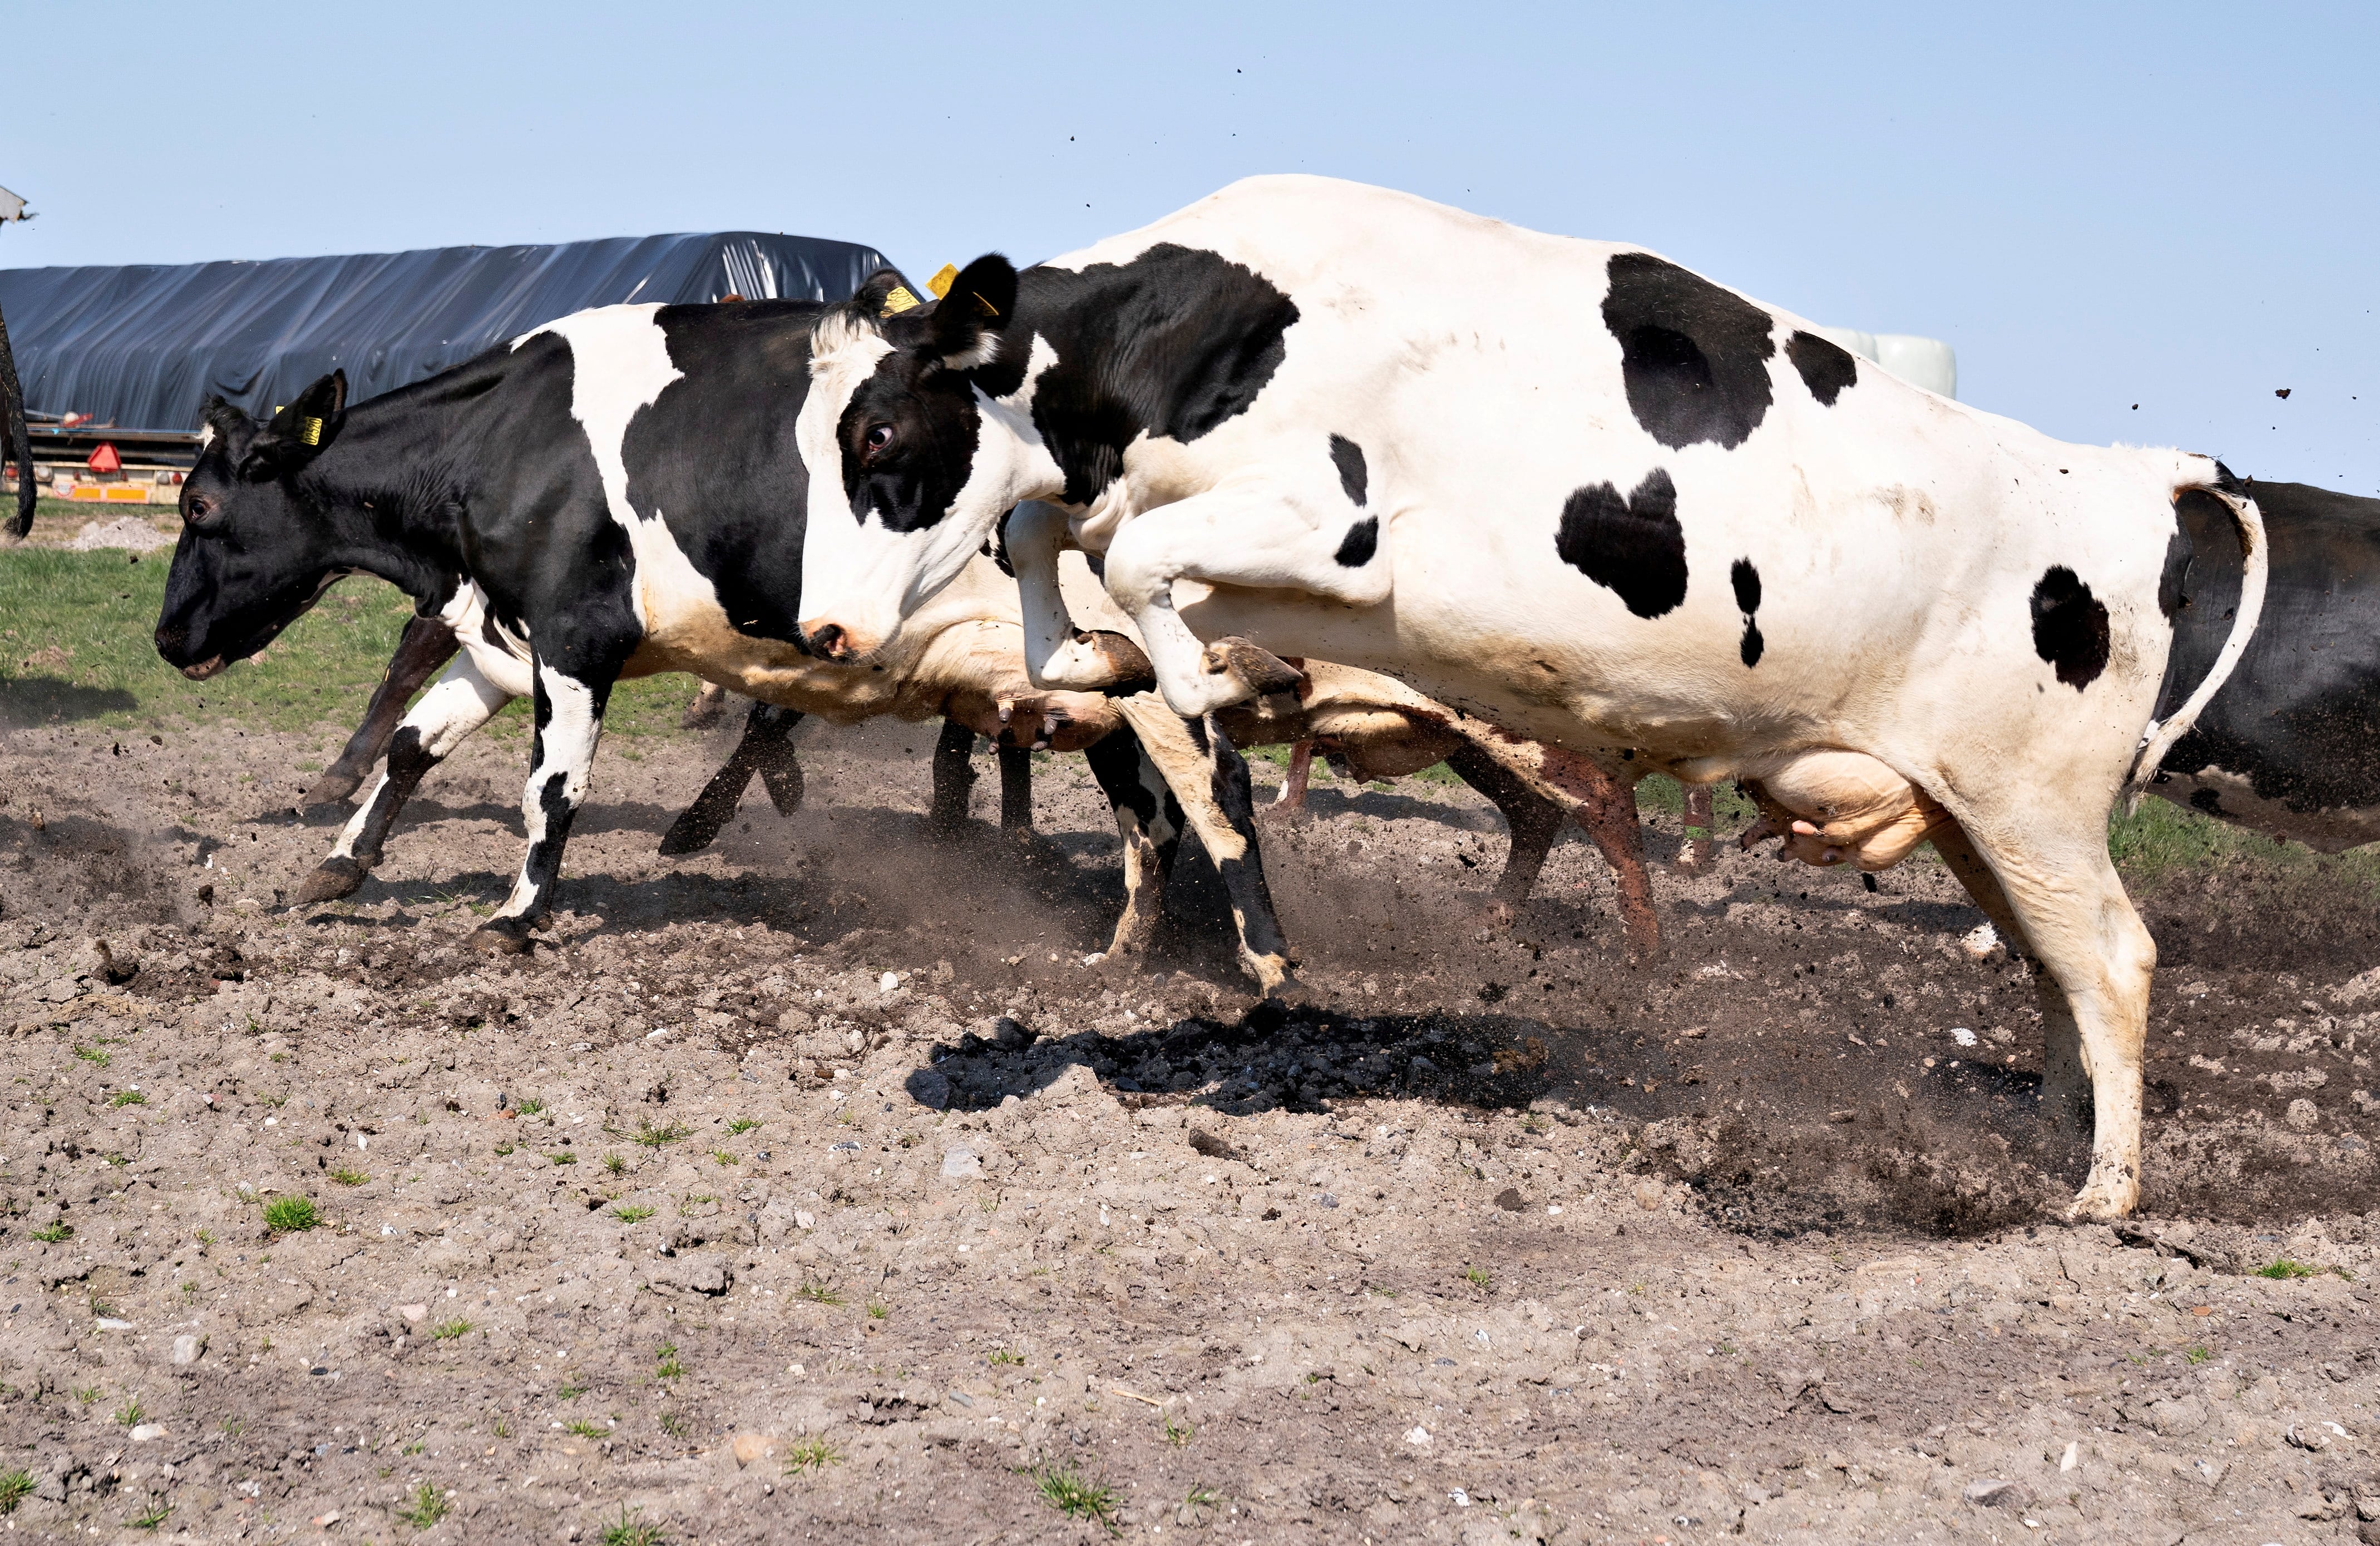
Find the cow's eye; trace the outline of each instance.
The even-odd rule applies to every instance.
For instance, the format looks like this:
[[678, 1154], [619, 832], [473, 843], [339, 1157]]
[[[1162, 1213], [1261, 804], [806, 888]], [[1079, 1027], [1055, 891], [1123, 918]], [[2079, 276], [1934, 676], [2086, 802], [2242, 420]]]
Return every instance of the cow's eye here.
[[870, 456], [881, 453], [892, 445], [895, 438], [894, 427], [888, 423], [879, 423], [868, 430], [865, 438], [865, 446]]
[[214, 511], [214, 504], [204, 496], [193, 495], [187, 501], [187, 518], [194, 522], [203, 521]]

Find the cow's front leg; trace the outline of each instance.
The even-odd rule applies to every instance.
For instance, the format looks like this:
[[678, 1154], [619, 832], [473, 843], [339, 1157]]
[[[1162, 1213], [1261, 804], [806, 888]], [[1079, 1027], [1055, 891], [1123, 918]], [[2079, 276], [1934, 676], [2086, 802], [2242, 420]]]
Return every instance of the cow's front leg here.
[[760, 773], [780, 813], [789, 815], [798, 809], [803, 785], [798, 759], [787, 738], [803, 716], [800, 711], [755, 701], [736, 749], [662, 838], [658, 852], [667, 858], [698, 852], [709, 846], [734, 815], [753, 773]]
[[386, 761], [378, 778], [339, 835], [330, 854], [300, 886], [294, 905], [310, 906], [348, 895], [360, 886], [367, 872], [378, 863], [390, 830], [422, 777], [512, 700], [512, 695], [491, 681], [468, 654], [454, 662], [408, 712], [389, 738]]
[[510, 895], [496, 914], [473, 935], [473, 943], [485, 951], [502, 954], [526, 953], [530, 947], [529, 931], [547, 916], [571, 824], [586, 795], [593, 757], [617, 666], [575, 675], [540, 658], [535, 666], [535, 731], [531, 770], [525, 791], [523, 810], [528, 843], [522, 867]]
[[1184, 578], [1216, 585], [1299, 591], [1355, 606], [1377, 605], [1390, 594], [1390, 566], [1378, 518], [1318, 521], [1300, 502], [1264, 489], [1222, 489], [1194, 496], [1136, 517], [1117, 535], [1105, 559], [1105, 587], [1140, 631], [1160, 690], [1175, 712], [1195, 719], [1252, 698], [1292, 688], [1303, 675], [1253, 642], [1236, 638], [1200, 642], [1174, 609], [1173, 582]]
[[370, 700], [364, 719], [336, 761], [322, 773], [300, 799], [307, 806], [344, 800], [358, 787], [402, 722], [414, 694], [456, 654], [458, 643], [454, 628], [438, 616], [417, 616], [409, 620], [382, 680]]
[[1017, 580], [1026, 636], [1026, 662], [1028, 679], [1036, 688], [1083, 690], [1144, 690], [1150, 680], [1147, 656], [1130, 639], [1112, 632], [1076, 629], [1060, 585], [1059, 560], [1068, 542], [1068, 519], [1061, 510], [1037, 502], [1026, 502], [1012, 512], [1005, 528], [1004, 551]]

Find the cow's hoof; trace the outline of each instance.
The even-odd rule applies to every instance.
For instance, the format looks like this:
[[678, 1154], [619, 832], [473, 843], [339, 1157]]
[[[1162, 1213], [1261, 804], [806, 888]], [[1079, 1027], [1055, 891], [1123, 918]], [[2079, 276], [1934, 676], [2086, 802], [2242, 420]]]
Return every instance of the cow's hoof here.
[[348, 858], [334, 857], [322, 862], [298, 889], [294, 906], [307, 907], [347, 896], [358, 889], [369, 871], [369, 866]]
[[301, 797], [301, 806], [308, 807], [348, 801], [361, 783], [361, 773], [347, 771], [335, 765], [322, 773]]
[[2064, 1220], [2070, 1223], [2110, 1223], [2130, 1216], [2137, 1203], [2137, 1184], [2103, 1179], [2094, 1176], [2063, 1211]]
[[1240, 956], [1242, 968], [1257, 980], [1261, 993], [1265, 998], [1295, 1001], [1305, 989], [1293, 974], [1293, 963], [1278, 953], [1257, 954], [1243, 947]]
[[1234, 702], [1281, 693], [1293, 693], [1305, 679], [1304, 674], [1277, 656], [1242, 638], [1232, 636], [1220, 639], [1206, 646], [1200, 656], [1201, 675], [1229, 682], [1237, 694], [1224, 701]]
[[1111, 631], [1096, 630], [1077, 635], [1078, 640], [1087, 646], [1100, 661], [1106, 678], [1103, 690], [1124, 696], [1154, 687], [1153, 666], [1140, 646], [1127, 637]]
[[473, 948], [484, 954], [499, 957], [523, 956], [531, 953], [533, 943], [526, 926], [507, 923], [486, 923], [471, 932], [469, 942]]

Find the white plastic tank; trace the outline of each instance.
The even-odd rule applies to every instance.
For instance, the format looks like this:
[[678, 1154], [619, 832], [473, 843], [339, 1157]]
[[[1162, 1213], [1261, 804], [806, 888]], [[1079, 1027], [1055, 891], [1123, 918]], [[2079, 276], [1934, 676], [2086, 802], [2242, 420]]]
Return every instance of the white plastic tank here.
[[1906, 335], [1873, 334], [1857, 330], [1820, 326], [1814, 329], [1819, 335], [1912, 383], [1954, 400], [1958, 395], [1955, 352], [1949, 345], [1940, 340]]

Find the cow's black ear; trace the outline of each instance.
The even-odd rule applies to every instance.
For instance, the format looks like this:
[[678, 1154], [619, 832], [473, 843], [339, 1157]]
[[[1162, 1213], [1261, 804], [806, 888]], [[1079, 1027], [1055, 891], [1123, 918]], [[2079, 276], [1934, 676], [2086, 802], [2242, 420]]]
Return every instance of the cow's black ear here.
[[250, 443], [243, 468], [274, 475], [290, 472], [309, 462], [334, 441], [343, 423], [347, 384], [343, 370], [336, 370], [304, 388], [292, 402], [279, 408], [264, 431]]
[[910, 287], [898, 271], [888, 267], [875, 272], [855, 292], [849, 304], [864, 317], [882, 318], [913, 309], [924, 299]]
[[964, 369], [987, 361], [996, 338], [1004, 332], [1014, 313], [1017, 294], [1017, 274], [1013, 265], [1000, 253], [980, 256], [959, 273], [947, 294], [937, 303], [930, 320], [930, 350], [951, 367]]

